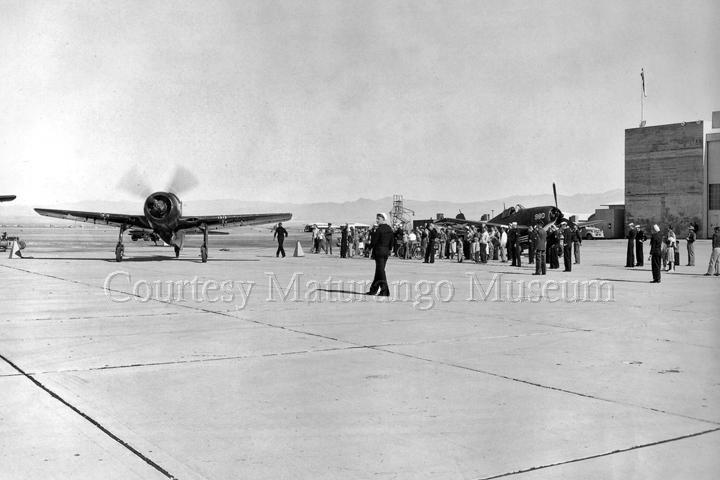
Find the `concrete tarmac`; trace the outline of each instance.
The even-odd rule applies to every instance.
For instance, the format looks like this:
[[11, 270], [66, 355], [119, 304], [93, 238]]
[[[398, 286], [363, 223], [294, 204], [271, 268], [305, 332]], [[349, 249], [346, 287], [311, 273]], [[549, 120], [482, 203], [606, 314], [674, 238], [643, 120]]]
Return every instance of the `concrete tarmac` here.
[[[581, 262], [570, 273], [550, 269], [545, 277], [532, 276], [534, 268], [492, 261], [485, 265], [438, 260], [433, 264], [390, 258], [387, 269], [393, 295], [388, 299], [362, 295], [375, 269], [373, 260], [308, 253], [303, 257], [276, 258], [273, 242], [244, 234], [211, 245], [209, 263], [201, 264], [197, 247], [186, 248], [176, 260], [170, 248], [127, 242], [125, 262], [114, 262], [115, 231], [52, 230], [28, 235], [27, 259], [0, 259], [0, 387], [0, 478], [335, 479], [339, 478], [434, 479], [718, 478], [720, 470], [720, 390], [720, 277], [704, 277], [710, 250], [708, 240], [696, 243], [697, 267], [681, 266], [652, 285], [649, 265], [626, 270], [624, 241], [584, 241]], [[307, 234], [293, 234], [285, 249], [291, 256], [294, 239], [306, 240]]]

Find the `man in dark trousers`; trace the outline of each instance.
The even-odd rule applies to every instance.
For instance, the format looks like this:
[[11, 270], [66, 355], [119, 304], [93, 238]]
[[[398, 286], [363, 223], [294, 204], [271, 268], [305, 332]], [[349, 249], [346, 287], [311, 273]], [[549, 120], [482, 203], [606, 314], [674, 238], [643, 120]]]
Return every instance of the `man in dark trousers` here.
[[325, 231], [325, 237], [327, 248], [326, 254], [327, 253], [331, 255], [333, 254], [332, 250], [333, 236], [334, 232], [334, 228], [332, 227], [332, 223], [328, 223], [328, 226]]
[[573, 225], [572, 230], [572, 234], [573, 252], [575, 259], [574, 264], [580, 264], [580, 249], [582, 242], [582, 238], [580, 232], [580, 230], [577, 225]]
[[534, 239], [535, 261], [536, 270], [534, 275], [546, 275], [546, 260], [545, 255], [547, 243], [547, 232], [542, 226], [542, 224], [538, 224], [535, 231]]
[[277, 237], [278, 244], [278, 248], [276, 252], [276, 257], [278, 257], [281, 253], [284, 259], [286, 255], [283, 246], [284, 240], [286, 236], [287, 238], [288, 233], [284, 227], [282, 226], [282, 222], [279, 222], [275, 230], [273, 239]]
[[372, 236], [372, 241], [371, 246], [375, 263], [375, 273], [373, 281], [367, 295], [389, 296], [389, 288], [385, 272], [385, 268], [387, 260], [392, 250], [394, 239], [394, 234], [391, 227], [386, 222], [386, 217], [384, 213], [378, 213], [376, 216], [378, 226], [375, 232]]
[[507, 235], [507, 244], [508, 256], [511, 261], [511, 266], [517, 266], [517, 261], [515, 257], [515, 244], [517, 236], [517, 231], [513, 223], [511, 223], [508, 230]]
[[570, 229], [567, 225], [567, 222], [561, 222], [562, 229], [563, 243], [563, 248], [564, 272], [572, 272], [572, 238], [573, 234]]
[[662, 239], [659, 227], [656, 223], [653, 227], [653, 232], [651, 236], [650, 247], [651, 265], [653, 278], [652, 283], [661, 283], [661, 268], [662, 246]]
[[635, 258], [636, 262], [636, 266], [644, 266], [643, 259], [644, 255], [643, 250], [643, 243], [647, 238], [644, 232], [639, 224], [636, 227], [636, 234], [635, 241], [636, 249]]
[[438, 234], [434, 223], [430, 223], [428, 229], [428, 240], [425, 255], [424, 263], [434, 263], [435, 255], [435, 245]]
[[636, 233], [633, 222], [628, 225], [627, 241], [628, 240], [627, 246], [626, 263], [625, 267], [631, 268], [635, 266], [634, 252], [635, 248], [635, 241]]

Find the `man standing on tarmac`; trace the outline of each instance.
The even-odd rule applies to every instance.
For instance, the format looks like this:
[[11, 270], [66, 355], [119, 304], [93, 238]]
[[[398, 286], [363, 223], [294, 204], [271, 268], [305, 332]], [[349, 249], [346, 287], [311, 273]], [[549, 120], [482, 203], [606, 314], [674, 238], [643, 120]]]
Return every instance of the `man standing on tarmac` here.
[[562, 229], [562, 233], [564, 241], [563, 248], [564, 272], [572, 272], [572, 238], [573, 234], [570, 229], [567, 225], [567, 222], [561, 222]]
[[278, 244], [278, 248], [276, 252], [276, 257], [278, 257], [281, 253], [284, 259], [286, 255], [283, 246], [284, 240], [286, 236], [287, 238], [288, 233], [286, 229], [282, 226], [282, 222], [279, 222], [275, 230], [273, 239], [277, 238]]
[[695, 266], [694, 244], [696, 237], [693, 224], [688, 227], [689, 230], [687, 238], [686, 237], [687, 242], [688, 262], [687, 266]]
[[427, 245], [425, 253], [424, 263], [434, 263], [435, 255], [435, 245], [437, 237], [437, 231], [434, 223], [430, 223], [428, 227], [427, 240]]
[[635, 241], [636, 249], [635, 258], [636, 262], [636, 266], [644, 266], [643, 259], [644, 255], [643, 250], [643, 243], [647, 238], [643, 230], [642, 229], [639, 223], [636, 227], [636, 234]]
[[534, 275], [546, 275], [546, 258], [545, 253], [546, 249], [547, 233], [541, 224], [537, 224], [534, 238], [535, 248], [535, 263], [536, 269]]
[[626, 263], [625, 268], [631, 268], [635, 266], [634, 252], [635, 248], [635, 239], [636, 233], [633, 222], [628, 225], [627, 241], [628, 240], [627, 246]]
[[650, 251], [652, 274], [653, 278], [652, 283], [661, 283], [661, 269], [662, 247], [662, 239], [659, 226], [656, 223], [653, 227], [653, 232], [651, 236], [650, 247]]
[[573, 225], [572, 230], [572, 235], [573, 251], [575, 260], [574, 263], [576, 264], [580, 264], [580, 249], [582, 242], [582, 238], [579, 229], [577, 225]]
[[326, 249], [326, 253], [330, 254], [331, 255], [333, 254], [332, 250], [332, 246], [333, 236], [334, 230], [332, 226], [332, 223], [328, 223], [328, 226], [325, 231]]
[[385, 272], [385, 266], [391, 251], [394, 240], [394, 235], [392, 229], [386, 224], [386, 217], [384, 213], [377, 213], [376, 218], [378, 227], [372, 237], [371, 249], [372, 249], [375, 262], [375, 273], [374, 278], [367, 295], [389, 296], [389, 288]]

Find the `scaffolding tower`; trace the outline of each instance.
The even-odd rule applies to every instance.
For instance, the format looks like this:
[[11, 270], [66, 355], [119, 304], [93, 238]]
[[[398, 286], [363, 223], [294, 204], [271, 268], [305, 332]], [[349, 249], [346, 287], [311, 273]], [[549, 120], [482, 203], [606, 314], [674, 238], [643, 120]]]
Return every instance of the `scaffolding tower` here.
[[406, 225], [411, 222], [411, 216], [414, 216], [415, 212], [412, 210], [404, 207], [403, 200], [403, 196], [398, 194], [393, 194], [393, 207], [391, 213], [391, 222], [393, 226], [400, 226], [404, 229], [406, 229]]

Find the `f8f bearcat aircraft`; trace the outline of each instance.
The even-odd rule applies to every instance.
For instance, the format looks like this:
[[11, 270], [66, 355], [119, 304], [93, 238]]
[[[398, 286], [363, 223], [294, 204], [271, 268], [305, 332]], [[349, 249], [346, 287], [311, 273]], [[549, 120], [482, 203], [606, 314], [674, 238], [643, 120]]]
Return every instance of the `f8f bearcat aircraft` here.
[[[115, 252], [116, 261], [121, 263], [124, 253], [124, 247], [122, 241], [123, 233], [128, 229], [156, 234], [167, 244], [174, 247], [175, 256], [179, 257], [186, 233], [203, 233], [203, 243], [200, 250], [202, 262], [207, 262], [208, 254], [208, 235], [211, 230], [233, 226], [242, 226], [273, 223], [289, 220], [293, 217], [291, 213], [238, 214], [232, 215], [182, 216], [182, 203], [176, 194], [170, 191], [158, 191], [148, 195], [144, 202], [144, 215], [134, 215], [81, 211], [35, 208], [36, 213], [45, 216], [97, 224], [116, 226], [120, 229]], [[179, 174], [192, 175], [184, 170], [179, 170], [175, 176]]]

